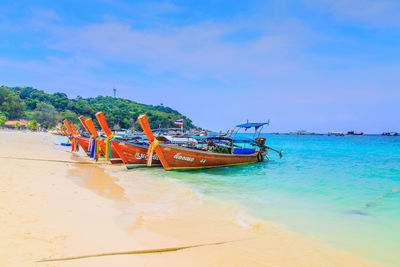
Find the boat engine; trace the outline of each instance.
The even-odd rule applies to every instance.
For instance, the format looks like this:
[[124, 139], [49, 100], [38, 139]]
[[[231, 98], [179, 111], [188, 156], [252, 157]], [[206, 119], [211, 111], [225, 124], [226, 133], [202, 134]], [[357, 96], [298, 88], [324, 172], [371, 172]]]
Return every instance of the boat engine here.
[[263, 147], [265, 144], [266, 138], [262, 137], [258, 137], [254, 139], [257, 141], [258, 146]]

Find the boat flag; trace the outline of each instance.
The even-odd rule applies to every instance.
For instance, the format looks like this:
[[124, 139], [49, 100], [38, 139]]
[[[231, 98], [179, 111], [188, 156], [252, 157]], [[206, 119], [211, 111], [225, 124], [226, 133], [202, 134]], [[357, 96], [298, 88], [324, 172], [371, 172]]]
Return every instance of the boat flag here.
[[177, 120], [173, 123], [176, 125], [180, 125], [181, 127], [181, 131], [183, 131], [183, 118], [181, 118]]
[[173, 123], [176, 125], [181, 125], [182, 127], [183, 123], [183, 118], [177, 120]]

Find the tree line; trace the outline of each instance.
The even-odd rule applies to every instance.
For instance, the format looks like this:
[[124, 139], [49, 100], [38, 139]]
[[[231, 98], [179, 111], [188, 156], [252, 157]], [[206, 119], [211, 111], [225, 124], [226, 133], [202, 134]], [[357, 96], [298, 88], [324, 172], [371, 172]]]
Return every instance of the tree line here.
[[[59, 92], [52, 94], [46, 93], [42, 90], [35, 89], [31, 87], [14, 87], [0, 86], [0, 125], [7, 120], [24, 119], [37, 122], [43, 128], [49, 129], [53, 128], [64, 119], [68, 119], [71, 122], [80, 127], [79, 116], [83, 115], [88, 118], [94, 118], [95, 113], [99, 111], [103, 111], [110, 127], [115, 130], [126, 129], [141, 129], [136, 118], [141, 114], [146, 114], [148, 117], [151, 128], [167, 128], [174, 127], [174, 121], [183, 117], [185, 128], [190, 129], [197, 128], [190, 119], [171, 108], [161, 104], [156, 106], [142, 104], [131, 100], [106, 96], [100, 96], [87, 98], [83, 98], [79, 96], [75, 98], [70, 98], [64, 93]], [[97, 120], [93, 120], [97, 126]]]

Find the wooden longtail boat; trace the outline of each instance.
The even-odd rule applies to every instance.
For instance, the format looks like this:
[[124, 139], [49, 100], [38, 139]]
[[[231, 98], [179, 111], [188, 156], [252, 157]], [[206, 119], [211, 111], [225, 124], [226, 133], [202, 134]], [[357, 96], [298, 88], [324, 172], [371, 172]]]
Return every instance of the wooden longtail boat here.
[[[90, 152], [89, 156], [97, 161], [99, 157], [104, 155], [104, 153], [101, 148], [102, 140], [101, 136], [100, 138], [96, 129], [91, 118], [85, 120], [85, 123], [88, 129], [90, 136], [90, 143], [89, 141]], [[100, 148], [99, 150], [96, 146], [96, 143]]]
[[[193, 148], [164, 143], [163, 143], [155, 138], [151, 129], [146, 115], [140, 115], [138, 120], [149, 141], [150, 145], [149, 154], [155, 151], [159, 158], [163, 166], [166, 170], [193, 169], [217, 167], [236, 165], [244, 164], [263, 161], [268, 152], [267, 147], [264, 146], [265, 138], [260, 138], [261, 143], [257, 145], [258, 141], [254, 140], [255, 145], [259, 146], [259, 150], [252, 149], [243, 149], [239, 151], [243, 154], [233, 153], [233, 146], [231, 153], [227, 153], [213, 152], [209, 150], [193, 147]], [[224, 137], [226, 141], [232, 140], [231, 137]], [[216, 139], [221, 137], [212, 137]]]
[[[107, 161], [108, 160], [113, 164], [117, 164], [124, 163], [124, 161], [119, 155], [115, 147], [116, 146], [111, 146], [109, 150], [107, 146], [107, 142], [106, 138], [101, 138], [95, 128], [93, 121], [90, 118], [86, 120], [86, 124], [88, 128], [89, 129], [93, 139], [98, 139], [98, 144], [101, 148], [101, 154], [105, 156]], [[110, 155], [106, 154], [110, 152]]]
[[[148, 149], [149, 147], [147, 143], [141, 143], [127, 142], [116, 138], [115, 142], [118, 142], [122, 153], [125, 157], [127, 161], [126, 167], [129, 169], [137, 167], [146, 166], [147, 166]], [[150, 166], [161, 166], [161, 163], [157, 155], [154, 152], [153, 156], [152, 165]]]
[[73, 123], [70, 124], [75, 136], [76, 140], [82, 149], [89, 155], [90, 151], [89, 146], [90, 140], [89, 138], [78, 133], [78, 132], [75, 127]]
[[[83, 149], [86, 153], [86, 154], [90, 156], [90, 137], [84, 136], [83, 134], [79, 135], [77, 133], [76, 139], [79, 144]], [[80, 116], [79, 119], [84, 128], [90, 136], [90, 132], [85, 121], [85, 117], [84, 116]], [[75, 126], [74, 128], [72, 122], [71, 124], [71, 128], [73, 128], [72, 131], [73, 129], [76, 132]]]
[[69, 137], [69, 135], [65, 128], [62, 128], [63, 134], [64, 136]]
[[[69, 123], [67, 119], [66, 118], [63, 122], [69, 132], [69, 134], [68, 136], [71, 141], [71, 151], [78, 151], [80, 146], [87, 154], [89, 151], [89, 147], [88, 149], [89, 143], [88, 139], [80, 135], [79, 134], [76, 130], [76, 129], [72, 123]], [[77, 142], [79, 146], [76, 146], [75, 142]]]
[[[103, 122], [98, 120], [101, 128], [102, 128], [105, 133], [107, 137], [103, 140], [102, 145], [102, 149], [105, 153], [106, 159], [110, 158], [109, 159], [112, 164], [121, 163], [122, 163], [126, 164], [127, 162], [125, 158], [120, 151], [118, 144], [113, 142], [112, 139], [113, 136], [111, 132], [108, 127], [108, 125]], [[96, 119], [97, 117], [97, 113], [96, 115]]]
[[52, 134], [62, 136], [66, 136], [64, 132], [61, 130], [59, 129], [53, 132], [52, 133]]
[[[115, 150], [117, 151], [120, 157], [124, 159], [125, 166], [129, 169], [141, 166], [147, 166], [147, 154], [149, 145], [145, 142], [126, 140], [121, 139], [116, 137], [114, 138], [109, 128], [104, 115], [103, 112], [99, 112], [95, 115], [105, 134], [106, 133], [107, 137], [112, 138], [112, 145], [119, 148]], [[154, 162], [153, 166], [162, 166], [156, 154], [153, 157], [153, 162]]]

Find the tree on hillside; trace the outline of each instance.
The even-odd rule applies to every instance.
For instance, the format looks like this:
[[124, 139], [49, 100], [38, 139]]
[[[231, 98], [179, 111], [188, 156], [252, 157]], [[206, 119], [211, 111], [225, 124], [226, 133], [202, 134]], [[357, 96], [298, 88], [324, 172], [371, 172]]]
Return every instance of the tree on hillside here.
[[32, 131], [34, 131], [38, 130], [39, 126], [38, 127], [38, 122], [34, 120], [30, 121], [29, 121], [27, 125], [27, 128]]
[[130, 123], [129, 119], [125, 118], [124, 118], [121, 123], [121, 127], [124, 129], [129, 129], [130, 125]]
[[60, 113], [61, 118], [63, 119], [67, 119], [69, 123], [72, 123], [76, 125], [81, 125], [81, 124], [79, 120], [79, 116], [75, 113], [69, 110], [67, 110], [65, 111]]
[[7, 121], [7, 118], [5, 114], [0, 111], [0, 127], [3, 127], [4, 126], [6, 121]]
[[32, 119], [40, 123], [41, 127], [46, 128], [46, 129], [53, 128], [57, 123], [59, 119], [59, 115], [56, 109], [51, 104], [47, 104], [42, 102], [38, 103], [36, 108], [32, 114]]
[[4, 113], [8, 114], [8, 119], [19, 119], [24, 117], [24, 104], [19, 97], [19, 96], [15, 95], [11, 90], [5, 87], [1, 86], [0, 89], [0, 110]]
[[[103, 111], [110, 126], [118, 124], [122, 128], [134, 127], [136, 129], [140, 129], [140, 125], [136, 121], [138, 116], [142, 114], [148, 114], [150, 124], [153, 128], [161, 125], [164, 127], [174, 127], [173, 122], [182, 117], [185, 123], [185, 128], [195, 128], [191, 120], [173, 109], [162, 105], [157, 106], [142, 104], [128, 99], [100, 96], [93, 98], [84, 98], [79, 96], [74, 99], [70, 99], [65, 93], [58, 93], [50, 94], [46, 93], [42, 90], [35, 89], [31, 87], [7, 87], [3, 86], [2, 91], [11, 91], [14, 96], [23, 101], [24, 106], [21, 105], [20, 110], [25, 117], [32, 118], [32, 113], [34, 113], [40, 103], [44, 103], [52, 105], [60, 113], [63, 118], [67, 118], [70, 122], [74, 122], [77, 126], [80, 125], [78, 118], [81, 115], [93, 118], [96, 112]], [[97, 120], [93, 120], [94, 124], [98, 127]], [[2, 102], [0, 97], [0, 112]], [[7, 108], [6, 113], [11, 108]]]
[[117, 131], [120, 130], [120, 125], [119, 124], [115, 124], [113, 127], [113, 130]]

